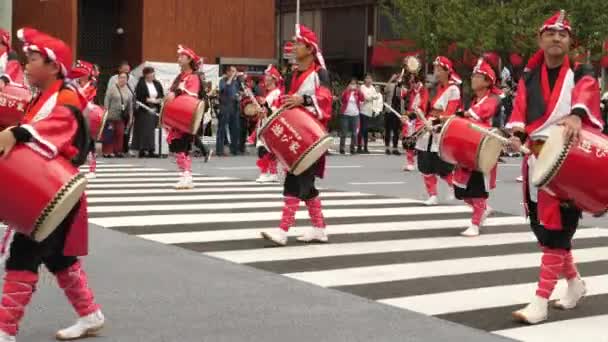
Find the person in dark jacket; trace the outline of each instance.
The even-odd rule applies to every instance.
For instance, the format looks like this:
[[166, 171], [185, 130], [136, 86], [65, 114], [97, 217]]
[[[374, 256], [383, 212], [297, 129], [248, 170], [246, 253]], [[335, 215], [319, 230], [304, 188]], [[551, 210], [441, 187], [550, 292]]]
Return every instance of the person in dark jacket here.
[[[158, 123], [158, 116], [142, 106], [137, 106], [135, 113], [134, 120], [133, 137], [131, 149], [139, 151], [139, 157], [154, 157], [155, 145], [154, 137], [156, 128]], [[161, 83], [155, 79], [155, 70], [151, 67], [145, 67], [143, 70], [143, 75], [138, 82], [135, 90], [136, 100], [158, 113], [160, 113], [161, 104], [164, 94]]]

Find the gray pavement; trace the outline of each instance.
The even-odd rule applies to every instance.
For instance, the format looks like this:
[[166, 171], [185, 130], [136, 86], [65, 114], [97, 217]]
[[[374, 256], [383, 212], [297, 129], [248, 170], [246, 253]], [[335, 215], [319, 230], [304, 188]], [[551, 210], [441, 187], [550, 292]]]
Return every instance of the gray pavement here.
[[[91, 227], [92, 254], [86, 260], [85, 266], [99, 301], [109, 321], [101, 336], [93, 341], [133, 342], [264, 341], [447, 341], [491, 342], [508, 340], [467, 327], [384, 305], [356, 296], [303, 283], [270, 273], [216, 259], [183, 249], [150, 242], [131, 236], [97, 227]], [[53, 283], [42, 282], [27, 312], [18, 341], [51, 341], [56, 329], [72, 321], [73, 314], [66, 300]]]

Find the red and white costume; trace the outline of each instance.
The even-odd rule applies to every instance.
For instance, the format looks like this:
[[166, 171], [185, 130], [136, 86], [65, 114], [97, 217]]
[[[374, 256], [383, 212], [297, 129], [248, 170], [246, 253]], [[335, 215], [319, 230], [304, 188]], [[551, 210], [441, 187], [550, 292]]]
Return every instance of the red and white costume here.
[[[547, 67], [543, 50], [539, 50], [529, 61], [519, 84], [512, 115], [507, 127], [524, 129], [525, 134], [517, 134], [532, 150], [533, 154], [525, 157], [522, 168], [524, 201], [532, 230], [535, 234], [543, 253], [540, 270], [540, 276], [536, 296], [530, 304], [521, 310], [514, 312], [515, 317], [527, 323], [537, 323], [547, 318], [547, 303], [560, 276], [563, 275], [568, 281], [567, 294], [555, 303], [566, 310], [575, 307], [585, 292], [585, 286], [578, 273], [571, 252], [571, 241], [579, 222], [581, 211], [570, 203], [561, 201], [545, 190], [534, 188], [529, 181], [529, 174], [534, 167], [536, 158], [548, 134], [549, 128], [571, 115], [579, 116], [583, 125], [602, 129], [603, 123], [600, 114], [600, 89], [592, 67], [583, 65], [573, 68], [567, 54], [560, 66], [551, 69]], [[565, 17], [565, 11], [560, 11], [546, 21], [539, 31], [541, 35], [547, 30], [572, 32], [570, 24]], [[581, 170], [582, 180], [590, 170]]]
[[[256, 180], [261, 183], [268, 182], [278, 182], [277, 169], [277, 161], [275, 156], [267, 150], [260, 138], [255, 143], [258, 150], [258, 157], [257, 165], [260, 170], [260, 177]], [[264, 104], [269, 111], [268, 116], [277, 111], [281, 105], [280, 100], [283, 93], [283, 78], [277, 69], [270, 64], [265, 71], [265, 75], [273, 78], [275, 82], [275, 87], [266, 93]], [[258, 120], [255, 134], [259, 135], [261, 128], [265, 125], [268, 120], [268, 117]]]
[[[496, 180], [497, 166], [495, 166], [489, 174], [484, 174], [480, 172], [456, 166], [453, 181], [455, 192], [455, 197], [462, 200], [472, 207], [473, 211], [471, 223], [470, 227], [461, 234], [465, 236], [475, 236], [479, 235], [479, 229], [485, 219], [491, 212], [491, 208], [488, 207], [487, 200], [490, 191], [496, 187]], [[486, 76], [491, 82], [490, 88], [481, 96], [475, 96], [472, 101], [470, 107], [465, 114], [472, 121], [486, 127], [490, 127], [492, 123], [492, 118], [500, 113], [501, 107], [501, 91], [493, 86], [496, 82], [496, 77], [495, 73], [490, 65], [481, 58], [472, 73]]]
[[415, 114], [416, 112], [427, 113], [429, 100], [429, 95], [428, 91], [422, 82], [418, 81], [410, 86], [404, 93], [403, 97], [407, 99], [408, 107], [406, 111], [408, 115], [409, 120], [404, 123], [402, 127], [402, 134], [404, 143], [404, 147], [406, 155], [406, 170], [413, 170], [416, 152], [414, 142], [407, 142], [413, 139], [413, 136], [416, 131], [418, 120]]
[[[97, 94], [97, 89], [92, 80], [94, 69], [93, 64], [81, 60], [77, 60], [68, 76], [72, 81], [70, 84], [77, 93], [82, 104], [83, 114], [85, 117], [89, 115], [89, 109], [94, 103], [95, 98]], [[91, 137], [90, 149], [88, 155], [89, 173], [87, 174], [87, 178], [95, 178], [96, 166], [95, 137]], [[87, 81], [83, 86], [80, 82], [80, 79], [87, 77]]]
[[[319, 193], [314, 184], [316, 177], [323, 177], [325, 168], [325, 155], [310, 168], [297, 176], [288, 172], [284, 184], [284, 206], [278, 232], [263, 232], [262, 236], [278, 245], [287, 245], [287, 232], [295, 223], [295, 214], [301, 201], [305, 201], [311, 220], [312, 226], [299, 240], [305, 242], [317, 241], [324, 242], [328, 240], [325, 230], [325, 225]], [[303, 98], [303, 109], [310, 115], [309, 120], [317, 120], [325, 127], [331, 117], [332, 103], [332, 95], [329, 86], [329, 79], [322, 55], [319, 48], [316, 34], [306, 26], [296, 25], [296, 41], [313, 47], [314, 60], [306, 70], [299, 70], [293, 74], [288, 95], [297, 95]]]
[[[18, 331], [19, 323], [32, 296], [38, 280], [38, 269], [42, 263], [56, 276], [59, 285], [64, 291], [80, 318], [75, 325], [58, 332], [57, 339], [72, 339], [85, 336], [87, 332], [101, 329], [104, 321], [99, 305], [95, 303], [93, 294], [87, 283], [87, 277], [77, 256], [85, 256], [88, 251], [88, 219], [86, 198], [84, 194], [80, 201], [72, 210], [68, 216], [47, 239], [39, 243], [17, 232], [3, 239], [2, 252], [8, 252], [2, 297], [0, 304], [0, 341], [15, 341], [14, 337]], [[10, 129], [18, 143], [25, 145], [49, 159], [60, 158], [71, 160], [83, 152], [78, 150], [86, 142], [78, 140], [80, 130], [85, 129], [84, 120], [77, 110], [57, 110], [60, 106], [69, 105], [82, 110], [81, 103], [73, 89], [65, 86], [64, 81], [58, 79], [47, 88], [42, 90], [29, 106], [20, 126]], [[29, 53], [40, 53], [60, 66], [63, 76], [67, 76], [71, 66], [72, 51], [64, 42], [33, 29], [25, 28], [18, 31], [19, 38], [24, 41], [24, 50]]]
[[[429, 199], [425, 204], [430, 205], [438, 205], [437, 190], [437, 176], [441, 176], [451, 188], [453, 166], [444, 162], [439, 158], [438, 153], [439, 133], [428, 131], [419, 135], [416, 144], [416, 150], [418, 150], [418, 168], [423, 175], [425, 185]], [[437, 86], [436, 93], [430, 103], [430, 107], [426, 117], [436, 123], [441, 119], [445, 119], [453, 115], [462, 107], [461, 94], [459, 87], [461, 80], [455, 72], [451, 61], [447, 57], [439, 56], [433, 63], [442, 67], [448, 71], [450, 75], [450, 79], [447, 85], [439, 84]], [[417, 126], [422, 127], [423, 123], [418, 121]]]
[[[179, 130], [179, 129], [168, 127], [167, 141], [169, 145], [170, 152], [175, 153], [176, 163], [180, 171], [180, 179], [176, 185], [176, 189], [190, 189], [194, 187], [192, 173], [192, 161], [190, 153], [194, 139], [194, 135]], [[176, 78], [169, 90], [177, 96], [190, 96], [198, 98], [202, 87], [201, 81], [197, 71], [203, 60], [192, 50], [179, 44], [177, 52], [180, 55], [185, 55], [191, 58], [197, 67], [197, 70], [182, 71]]]

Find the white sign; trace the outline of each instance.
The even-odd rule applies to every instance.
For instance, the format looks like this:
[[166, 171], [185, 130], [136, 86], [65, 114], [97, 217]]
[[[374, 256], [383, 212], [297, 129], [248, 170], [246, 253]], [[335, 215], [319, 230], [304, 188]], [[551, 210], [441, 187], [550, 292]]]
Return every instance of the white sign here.
[[[175, 78], [180, 73], [180, 69], [177, 63], [156, 62], [146, 61], [131, 71], [131, 75], [137, 79], [142, 76], [142, 72], [143, 68], [149, 66], [154, 68], [156, 78], [162, 85], [166, 93], [167, 92]], [[203, 71], [206, 81], [211, 81], [213, 88], [217, 88], [219, 85], [219, 65], [213, 64], [203, 64]]]

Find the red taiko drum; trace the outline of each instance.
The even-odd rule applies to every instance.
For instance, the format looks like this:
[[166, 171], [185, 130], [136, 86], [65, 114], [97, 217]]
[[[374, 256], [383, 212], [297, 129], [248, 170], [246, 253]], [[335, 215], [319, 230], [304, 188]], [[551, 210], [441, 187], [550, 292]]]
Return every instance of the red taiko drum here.
[[185, 133], [192, 134], [196, 134], [198, 130], [205, 112], [205, 102], [188, 95], [181, 95], [172, 100], [164, 102], [160, 115], [162, 125], [179, 130]]
[[8, 127], [17, 125], [23, 117], [28, 104], [31, 100], [31, 92], [27, 88], [11, 84], [7, 84], [0, 93], [0, 130]]
[[17, 145], [6, 158], [0, 160], [0, 187], [6, 194], [0, 198], [0, 220], [12, 227], [17, 231], [28, 236], [36, 241], [42, 241], [52, 233], [79, 201], [86, 188], [86, 179], [69, 161], [62, 157], [57, 157], [50, 160], [25, 145]]
[[564, 139], [562, 126], [555, 126], [551, 130], [535, 162], [530, 174], [530, 180], [533, 185], [547, 190], [559, 198], [565, 200], [572, 200], [576, 206], [587, 212], [595, 214], [603, 213], [608, 207], [608, 178], [604, 176], [608, 166], [608, 137], [597, 131], [593, 131], [584, 127], [581, 132], [581, 138], [576, 145]]
[[261, 129], [260, 138], [273, 154], [277, 157], [280, 162], [288, 168], [290, 172], [297, 176], [309, 168], [322, 157], [332, 144], [332, 139], [320, 122], [313, 118], [304, 110], [300, 108], [292, 108], [294, 109], [283, 110], [276, 113], [269, 117], [267, 121]]
[[439, 136], [439, 157], [446, 162], [466, 169], [479, 171], [486, 174], [490, 173], [497, 163], [503, 148], [502, 143], [496, 139], [485, 135], [469, 127], [470, 120], [454, 116], [444, 123], [442, 130]]
[[91, 105], [87, 113], [88, 117], [89, 127], [91, 138], [97, 141], [101, 139], [104, 127], [106, 122], [107, 116], [107, 112], [104, 108], [97, 105]]

